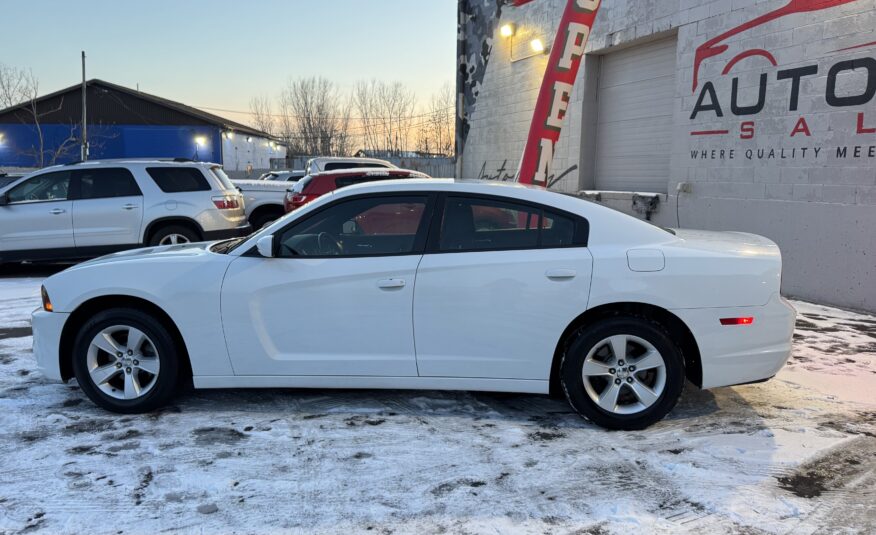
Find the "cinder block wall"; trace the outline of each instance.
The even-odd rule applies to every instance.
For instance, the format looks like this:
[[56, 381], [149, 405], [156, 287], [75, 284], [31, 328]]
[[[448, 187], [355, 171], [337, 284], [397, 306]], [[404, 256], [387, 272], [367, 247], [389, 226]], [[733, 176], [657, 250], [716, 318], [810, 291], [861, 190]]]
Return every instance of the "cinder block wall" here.
[[[751, 26], [751, 21], [788, 5], [789, 0], [605, 0], [596, 20], [554, 160], [555, 175], [565, 174], [553, 188], [568, 193], [594, 187], [596, 80], [601, 54], [675, 35], [678, 45], [670, 176], [666, 176], [668, 192], [651, 219], [659, 225], [754, 232], [779, 242], [785, 259], [784, 292], [789, 295], [845, 307], [876, 311], [876, 132], [876, 97], [855, 105], [831, 105], [827, 98], [830, 70], [845, 61], [858, 60], [857, 70], [843, 69], [835, 78], [835, 94], [841, 99], [868, 94], [868, 62], [876, 60], [876, 0], [853, 0], [827, 9], [791, 14]], [[490, 13], [496, 20], [486, 25], [483, 18], [463, 24], [463, 61], [490, 51], [477, 93], [464, 103], [469, 128], [462, 155], [462, 174], [467, 177], [508, 178], [517, 170], [547, 56], [510, 61], [529, 54], [529, 41], [536, 36], [551, 44], [566, 0], [538, 0], [519, 8], [504, 7]], [[747, 22], [751, 27], [719, 42], [728, 50], [701, 63], [696, 90], [693, 86], [696, 48]], [[737, 80], [738, 106], [757, 104], [763, 74], [767, 79], [763, 109], [749, 115], [735, 115], [731, 107], [733, 79]], [[791, 109], [792, 79], [778, 79], [779, 71], [815, 66], [818, 73], [800, 77], [796, 110]], [[707, 109], [692, 114], [707, 82], [712, 86], [723, 116]], [[604, 203], [634, 215], [630, 199], [622, 195], [605, 195]], [[497, 35], [500, 22], [515, 22], [519, 31], [512, 42]], [[750, 50], [765, 51], [777, 64], [761, 53], [743, 57], [724, 73], [734, 56]], [[675, 194], [679, 183], [688, 183], [691, 193]], [[727, 134], [695, 135], [690, 132], [727, 130]], [[480, 32], [466, 32], [466, 25], [480, 25]], [[708, 94], [702, 103], [713, 102]], [[869, 75], [876, 82], [876, 70]]]

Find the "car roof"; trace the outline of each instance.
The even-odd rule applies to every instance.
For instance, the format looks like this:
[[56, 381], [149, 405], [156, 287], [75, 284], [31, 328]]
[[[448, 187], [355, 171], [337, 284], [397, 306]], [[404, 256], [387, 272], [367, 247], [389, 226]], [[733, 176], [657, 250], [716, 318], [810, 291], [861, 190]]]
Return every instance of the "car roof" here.
[[349, 168], [318, 172], [310, 175], [314, 178], [327, 176], [330, 177], [336, 177], [359, 176], [372, 174], [374, 176], [402, 176], [416, 175], [423, 178], [428, 178], [428, 175], [419, 171], [404, 169], [376, 167], [372, 168], [368, 167], [359, 167], [357, 168]]

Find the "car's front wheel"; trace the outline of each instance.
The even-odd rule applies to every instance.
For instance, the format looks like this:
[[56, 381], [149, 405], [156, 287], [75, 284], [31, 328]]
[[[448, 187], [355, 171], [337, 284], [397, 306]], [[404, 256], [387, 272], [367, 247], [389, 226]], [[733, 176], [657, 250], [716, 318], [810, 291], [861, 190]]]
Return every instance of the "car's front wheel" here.
[[115, 308], [98, 313], [82, 327], [74, 343], [73, 360], [73, 370], [81, 388], [94, 403], [110, 411], [122, 413], [138, 413], [150, 411], [167, 403], [176, 392], [180, 373], [180, 355], [171, 333], [161, 322], [143, 311], [127, 308]]
[[674, 407], [680, 396], [684, 382], [684, 361], [680, 350], [669, 334], [661, 325], [640, 317], [615, 317], [598, 322], [579, 332], [566, 351], [560, 368], [561, 382], [567, 399], [577, 412], [598, 425], [611, 429], [631, 430], [644, 428], [660, 420]]

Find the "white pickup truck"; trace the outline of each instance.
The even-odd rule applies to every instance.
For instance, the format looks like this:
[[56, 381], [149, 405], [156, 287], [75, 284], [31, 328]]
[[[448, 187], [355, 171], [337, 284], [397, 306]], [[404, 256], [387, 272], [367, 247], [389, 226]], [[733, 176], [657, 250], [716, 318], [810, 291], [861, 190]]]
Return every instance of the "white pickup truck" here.
[[272, 222], [285, 214], [283, 204], [286, 190], [294, 185], [295, 182], [266, 180], [232, 180], [233, 184], [241, 191], [245, 200], [246, 216], [248, 221], [254, 230], [259, 230], [266, 224]]

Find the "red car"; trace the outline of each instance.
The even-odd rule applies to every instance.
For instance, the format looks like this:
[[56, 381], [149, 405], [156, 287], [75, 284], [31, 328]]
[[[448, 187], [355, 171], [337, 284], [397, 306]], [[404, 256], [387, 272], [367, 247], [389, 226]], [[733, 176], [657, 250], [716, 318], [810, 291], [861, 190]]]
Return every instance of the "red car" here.
[[346, 169], [316, 173], [306, 176], [298, 181], [293, 188], [288, 190], [284, 199], [284, 206], [287, 213], [300, 207], [329, 192], [348, 186], [371, 181], [414, 178], [431, 178], [427, 175], [416, 171], [400, 169], [370, 168]]

